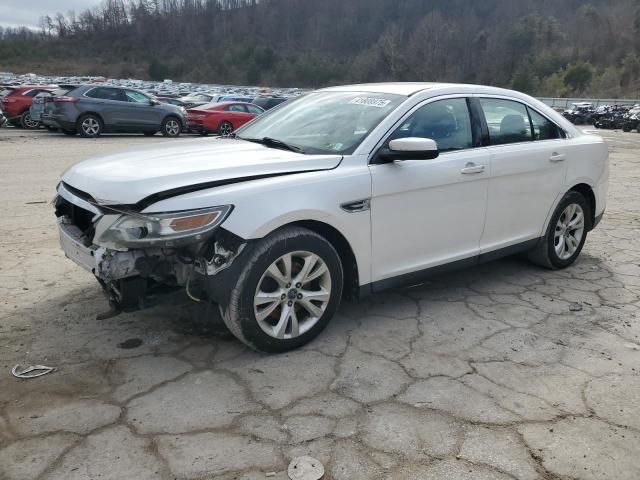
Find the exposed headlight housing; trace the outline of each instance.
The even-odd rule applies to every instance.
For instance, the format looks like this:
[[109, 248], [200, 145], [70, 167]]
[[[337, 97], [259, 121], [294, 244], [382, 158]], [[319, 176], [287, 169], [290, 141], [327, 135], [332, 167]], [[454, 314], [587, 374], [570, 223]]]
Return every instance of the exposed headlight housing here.
[[153, 246], [175, 247], [200, 240], [217, 227], [226, 219], [233, 207], [229, 205], [210, 208], [158, 214], [124, 214], [108, 228], [101, 236], [98, 243], [108, 243], [129, 248], [137, 248]]

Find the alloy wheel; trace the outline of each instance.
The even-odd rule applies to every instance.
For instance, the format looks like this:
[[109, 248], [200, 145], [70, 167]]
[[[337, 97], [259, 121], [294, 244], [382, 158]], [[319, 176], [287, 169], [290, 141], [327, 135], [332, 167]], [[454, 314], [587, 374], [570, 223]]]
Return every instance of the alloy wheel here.
[[81, 127], [84, 133], [90, 136], [94, 136], [98, 134], [100, 129], [99, 123], [96, 119], [92, 117], [88, 117], [82, 122]]
[[220, 134], [224, 136], [228, 136], [229, 135], [233, 132], [233, 128], [232, 124], [228, 122], [224, 122], [220, 127]]
[[24, 123], [27, 128], [32, 129], [36, 128], [39, 126], [39, 122], [33, 119], [29, 113], [27, 113], [24, 117]]
[[179, 134], [180, 130], [180, 124], [175, 120], [168, 120], [165, 125], [165, 129], [167, 134], [170, 136], [175, 136]]
[[301, 336], [313, 328], [325, 312], [331, 298], [331, 276], [325, 261], [317, 255], [306, 251], [299, 251], [285, 254], [272, 263], [261, 277], [254, 296], [254, 315], [261, 329], [271, 337], [279, 339], [291, 339]]
[[573, 203], [568, 205], [560, 216], [557, 223], [555, 231], [554, 244], [556, 254], [562, 260], [567, 260], [573, 256], [580, 246], [585, 230], [585, 216], [582, 207], [577, 204]]

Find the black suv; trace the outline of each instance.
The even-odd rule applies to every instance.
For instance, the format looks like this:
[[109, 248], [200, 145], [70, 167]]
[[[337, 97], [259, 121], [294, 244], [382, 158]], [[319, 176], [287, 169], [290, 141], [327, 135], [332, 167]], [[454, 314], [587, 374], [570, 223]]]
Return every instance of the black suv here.
[[86, 85], [70, 91], [63, 96], [57, 96], [45, 104], [45, 110], [42, 115], [42, 123], [46, 126], [60, 129], [65, 133], [71, 135], [78, 133], [84, 137], [97, 137], [103, 133], [120, 132], [139, 132], [150, 136], [160, 131], [166, 136], [177, 137], [186, 125], [186, 112], [184, 108], [162, 103], [137, 90], [110, 86]]

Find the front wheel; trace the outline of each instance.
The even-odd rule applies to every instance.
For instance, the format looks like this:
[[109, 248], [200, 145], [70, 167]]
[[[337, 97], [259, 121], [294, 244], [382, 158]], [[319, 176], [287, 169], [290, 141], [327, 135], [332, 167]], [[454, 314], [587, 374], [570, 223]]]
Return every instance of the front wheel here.
[[299, 347], [309, 342], [323, 330], [336, 312], [342, 295], [343, 281], [343, 271], [339, 255], [331, 244], [318, 234], [304, 228], [290, 227], [275, 232], [262, 240], [252, 249], [232, 291], [227, 305], [220, 305], [221, 314], [226, 325], [237, 338], [254, 349], [269, 353], [285, 352]]
[[170, 137], [178, 137], [181, 132], [181, 123], [177, 118], [173, 117], [168, 117], [162, 121], [161, 130], [163, 136]]
[[571, 191], [561, 200], [552, 217], [545, 236], [539, 243], [536, 248], [529, 253], [529, 257], [533, 263], [551, 269], [563, 269], [572, 265], [580, 254], [584, 246], [588, 232], [591, 227], [591, 209], [585, 197], [579, 192]]

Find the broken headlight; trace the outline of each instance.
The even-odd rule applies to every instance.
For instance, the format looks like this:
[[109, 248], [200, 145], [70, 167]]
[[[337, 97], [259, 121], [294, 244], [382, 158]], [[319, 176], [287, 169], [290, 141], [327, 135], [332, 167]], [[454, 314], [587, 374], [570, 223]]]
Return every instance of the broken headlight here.
[[178, 212], [157, 214], [126, 214], [121, 217], [101, 235], [100, 242], [107, 242], [126, 247], [162, 246], [171, 247], [199, 240], [221, 224], [232, 210], [232, 206], [228, 205], [218, 207]]

